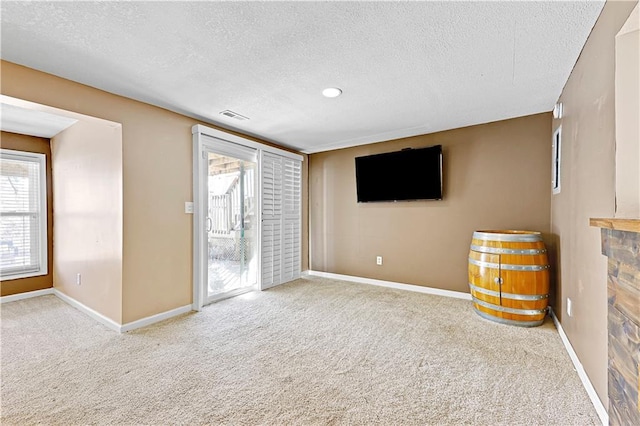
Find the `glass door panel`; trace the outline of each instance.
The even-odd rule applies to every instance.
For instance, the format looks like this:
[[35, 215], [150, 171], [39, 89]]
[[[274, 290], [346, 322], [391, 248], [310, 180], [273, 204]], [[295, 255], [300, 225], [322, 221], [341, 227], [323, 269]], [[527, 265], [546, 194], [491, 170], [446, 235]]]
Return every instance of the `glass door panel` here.
[[239, 293], [257, 284], [258, 249], [257, 244], [257, 202], [256, 179], [257, 163], [208, 151], [207, 194], [207, 225], [206, 229], [208, 246], [207, 291], [207, 302]]

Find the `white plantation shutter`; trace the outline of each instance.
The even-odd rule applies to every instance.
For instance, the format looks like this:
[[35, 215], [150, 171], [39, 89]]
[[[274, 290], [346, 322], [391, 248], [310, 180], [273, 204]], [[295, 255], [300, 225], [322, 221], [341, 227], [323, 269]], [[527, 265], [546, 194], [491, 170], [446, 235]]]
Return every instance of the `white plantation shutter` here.
[[282, 260], [282, 235], [280, 222], [275, 220], [264, 220], [262, 226], [262, 288], [268, 288], [282, 283], [282, 270], [281, 266]]
[[283, 188], [282, 157], [262, 151], [261, 165], [262, 175], [261, 183], [262, 189], [262, 237], [261, 242], [262, 248], [261, 252], [262, 262], [262, 289], [268, 288], [282, 283], [282, 213], [283, 207], [282, 202]]
[[4, 278], [15, 278], [47, 274], [46, 190], [45, 159], [44, 154], [40, 154], [1, 149], [0, 154], [0, 275]]
[[283, 236], [283, 259], [282, 274], [283, 282], [287, 282], [299, 278], [300, 274], [300, 220], [285, 220]]
[[262, 159], [261, 163], [262, 177], [261, 181], [262, 189], [262, 288], [268, 288], [300, 277], [300, 234], [301, 172], [301, 162], [285, 157], [262, 151]]
[[284, 191], [284, 215], [297, 218], [300, 214], [301, 194], [301, 162], [293, 159], [285, 158], [283, 159], [284, 167], [283, 181]]
[[263, 190], [262, 197], [262, 216], [264, 220], [273, 219], [278, 219], [281, 217], [283, 208], [283, 164], [280, 156], [262, 151], [262, 186]]
[[284, 251], [283, 260], [283, 277], [285, 282], [299, 278], [300, 274], [301, 224], [301, 162], [288, 158], [284, 158], [284, 171], [283, 182], [284, 186], [283, 237], [283, 247]]

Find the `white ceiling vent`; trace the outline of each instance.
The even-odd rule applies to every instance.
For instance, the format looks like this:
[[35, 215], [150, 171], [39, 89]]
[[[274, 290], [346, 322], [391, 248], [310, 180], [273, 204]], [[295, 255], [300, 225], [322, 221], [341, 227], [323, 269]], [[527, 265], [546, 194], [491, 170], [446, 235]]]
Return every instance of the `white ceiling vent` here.
[[245, 121], [249, 120], [249, 118], [229, 110], [225, 110], [218, 113], [229, 118], [231, 118], [235, 119], [239, 121]]

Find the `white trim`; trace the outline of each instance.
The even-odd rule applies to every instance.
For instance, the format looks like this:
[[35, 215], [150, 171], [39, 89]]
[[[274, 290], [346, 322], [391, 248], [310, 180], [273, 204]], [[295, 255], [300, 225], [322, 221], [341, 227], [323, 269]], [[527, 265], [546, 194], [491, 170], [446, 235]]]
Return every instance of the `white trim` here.
[[257, 167], [256, 185], [257, 185], [256, 192], [257, 196], [256, 203], [256, 213], [258, 216], [259, 220], [256, 220], [257, 225], [256, 230], [257, 234], [256, 238], [257, 258], [257, 275], [256, 290], [259, 291], [264, 290], [263, 285], [263, 261], [262, 257], [263, 251], [262, 252], [263, 224], [263, 173], [263, 151], [258, 151]]
[[194, 132], [192, 137], [193, 143], [193, 200], [194, 204], [193, 223], [193, 258], [192, 309], [195, 311], [201, 311], [204, 303], [203, 284], [202, 284], [206, 277], [204, 274], [204, 265], [206, 265], [206, 260], [205, 256], [207, 252], [206, 243], [204, 240], [205, 220], [207, 216], [205, 211], [206, 205], [206, 200], [204, 192], [206, 188], [205, 181], [203, 175], [206, 168], [205, 162], [203, 156], [204, 151], [203, 142], [200, 133]]
[[[38, 153], [6, 149], [2, 148], [0, 151], [0, 157], [10, 160], [35, 163], [39, 166], [38, 170], [39, 174], [37, 183], [39, 194], [36, 195], [39, 202], [37, 214], [39, 221], [39, 235], [37, 235], [39, 251], [36, 255], [32, 254], [31, 265], [35, 263], [33, 258], [37, 256], [38, 269], [34, 271], [20, 272], [15, 273], [7, 272], [3, 273], [0, 269], [0, 275], [6, 280], [8, 280], [48, 275], [48, 231], [47, 227], [48, 223], [47, 188], [47, 181], [46, 174], [47, 168], [46, 155], [42, 153]], [[32, 230], [30, 241], [37, 236]], [[30, 246], [33, 247], [32, 241]]]
[[187, 305], [157, 314], [146, 317], [138, 320], [121, 325], [109, 318], [87, 306], [73, 298], [56, 289], [47, 289], [51, 291], [43, 294], [53, 294], [65, 302], [104, 325], [110, 329], [119, 333], [127, 332], [159, 322], [192, 311], [192, 305]]
[[[207, 287], [208, 289], [208, 244], [206, 236], [206, 225], [208, 205], [208, 166], [207, 157], [208, 153], [215, 153], [255, 163], [257, 176], [254, 177], [254, 191], [256, 195], [256, 202], [260, 213], [262, 191], [260, 186], [262, 145], [254, 143], [250, 146], [244, 143], [242, 138], [236, 138], [235, 142], [215, 136], [197, 131], [205, 127], [198, 125], [192, 127], [193, 157], [193, 200], [194, 204], [193, 227], [193, 278], [192, 287], [193, 291], [192, 310], [201, 311], [204, 305], [226, 298], [231, 297], [233, 292], [209, 297]], [[261, 247], [261, 231], [262, 221], [258, 219], [256, 233], [257, 247]], [[256, 285], [261, 286], [261, 265], [258, 260], [257, 279]], [[240, 293], [251, 290], [253, 286], [241, 289]], [[228, 136], [234, 136], [220, 131], [216, 131]], [[258, 254], [258, 259], [262, 257]]]
[[223, 293], [219, 293], [212, 296], [207, 297], [206, 300], [207, 305], [221, 301], [244, 294], [249, 292], [256, 291], [261, 291], [257, 284], [249, 286], [235, 289]]
[[609, 417], [607, 411], [596, 392], [592, 384], [571, 344], [553, 310], [550, 306], [549, 311], [555, 325], [566, 350], [583, 385], [596, 410], [597, 413], [603, 425], [609, 425]]
[[[305, 270], [301, 276], [316, 276], [326, 278], [366, 284], [436, 295], [471, 300], [471, 294], [460, 292], [420, 286], [380, 280], [353, 276], [322, 272], [310, 270]], [[577, 355], [571, 345], [561, 325], [551, 307], [549, 307], [549, 311], [558, 332], [566, 350], [583, 385], [603, 425], [609, 425], [609, 419], [607, 411], [596, 392]]]
[[48, 288], [46, 289], [32, 291], [11, 295], [4, 296], [0, 297], [0, 304], [2, 304], [16, 301], [45, 295], [54, 294], [54, 288]]
[[62, 300], [80, 311], [86, 314], [95, 320], [101, 323], [110, 329], [117, 332], [121, 332], [121, 325], [109, 318], [76, 300], [56, 289], [54, 289], [54, 294]]
[[27, 278], [31, 278], [40, 276], [44, 276], [48, 274], [48, 272], [39, 270], [40, 271], [35, 271], [19, 273], [6, 275], [2, 276], [1, 274], [0, 277], [2, 278], [2, 282]]
[[[12, 302], [29, 298], [52, 294], [111, 329], [121, 333], [150, 325], [194, 310], [192, 305], [187, 305], [127, 323], [121, 326], [112, 320], [63, 293], [56, 289], [51, 288], [0, 297], [0, 304]], [[301, 276], [313, 276], [379, 286], [441, 296], [457, 298], [471, 301], [471, 295], [467, 293], [374, 279], [308, 270], [302, 272]], [[549, 311], [564, 346], [587, 393], [603, 425], [608, 425], [609, 421], [608, 414], [568, 339], [552, 308], [549, 306]]]
[[209, 136], [210, 135], [203, 134], [202, 141], [203, 148], [209, 152], [248, 162], [258, 163], [258, 149], [230, 142], [226, 140]]
[[455, 298], [467, 300], [471, 300], [471, 294], [462, 292], [441, 289], [410, 284], [400, 283], [360, 277], [308, 270], [302, 274], [305, 275], [314, 276], [359, 283], [379, 286], [428, 294]]
[[[296, 161], [303, 162], [304, 156], [250, 140], [246, 138], [224, 131], [197, 124], [192, 127], [193, 165], [193, 198], [194, 206], [193, 229], [193, 298], [192, 302], [193, 310], [200, 311], [205, 303], [209, 302], [206, 287], [207, 246], [205, 236], [205, 227], [207, 199], [205, 190], [207, 186], [206, 178], [207, 167], [203, 158], [203, 152], [210, 148], [214, 153], [218, 151], [220, 146], [226, 144], [231, 151], [227, 150], [221, 153], [229, 152], [231, 156], [239, 157], [234, 152], [242, 147], [256, 150], [256, 157], [258, 177], [256, 181], [257, 187], [257, 198], [258, 214], [262, 220], [263, 186], [262, 179], [263, 165], [262, 157], [265, 152]], [[262, 282], [262, 221], [258, 219], [257, 224], [258, 270], [258, 288], [264, 289]], [[300, 204], [300, 233], [302, 233], [302, 208]], [[300, 198], [302, 202], [302, 185]], [[300, 173], [303, 173], [301, 165]], [[302, 248], [300, 243], [300, 253]]]
[[287, 151], [257, 142], [220, 130], [197, 124], [192, 127], [192, 134], [196, 135], [201, 134], [206, 135], [249, 147], [274, 153], [283, 156], [301, 161], [303, 161], [303, 157], [304, 156]]
[[193, 310], [191, 304], [184, 306], [167, 311], [157, 314], [146, 317], [135, 321], [124, 324], [118, 328], [120, 332], [127, 332], [136, 329], [144, 327], [162, 321], [166, 320], [170, 318], [190, 312]]
[[553, 132], [552, 149], [552, 194], [555, 195], [561, 193], [561, 162], [562, 156], [561, 152], [562, 146], [562, 124]]

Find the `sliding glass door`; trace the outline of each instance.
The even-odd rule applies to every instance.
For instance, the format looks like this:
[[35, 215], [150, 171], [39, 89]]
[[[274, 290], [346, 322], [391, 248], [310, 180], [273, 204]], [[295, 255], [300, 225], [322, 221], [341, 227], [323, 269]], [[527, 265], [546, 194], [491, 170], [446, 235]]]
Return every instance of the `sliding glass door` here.
[[193, 240], [194, 245], [193, 310], [200, 310], [206, 304], [254, 289], [265, 289], [299, 278], [301, 266], [301, 156], [201, 125], [192, 127], [194, 147], [193, 156], [194, 173]]
[[257, 184], [256, 180], [257, 166], [255, 150], [247, 149], [228, 150], [212, 148], [206, 150], [207, 175], [204, 187], [206, 194], [206, 223], [207, 267], [204, 294], [206, 303], [238, 294], [254, 288], [258, 280], [258, 249]]

